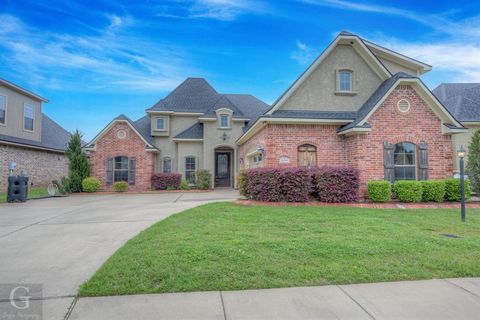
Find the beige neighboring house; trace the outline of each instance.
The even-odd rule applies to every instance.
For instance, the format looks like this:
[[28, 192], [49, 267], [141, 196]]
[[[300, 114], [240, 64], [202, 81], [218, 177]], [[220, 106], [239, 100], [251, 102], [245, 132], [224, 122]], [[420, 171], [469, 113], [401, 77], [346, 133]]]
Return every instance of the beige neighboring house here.
[[6, 80], [0, 78], [0, 191], [6, 191], [8, 182], [9, 165], [12, 161], [17, 164], [14, 174], [20, 174], [24, 171], [29, 177], [30, 186], [46, 186], [53, 180], [68, 175], [68, 161], [64, 154], [66, 146], [70, 138], [70, 133], [65, 130], [42, 112], [42, 103], [48, 102], [48, 100]]
[[454, 156], [454, 172], [459, 173], [459, 160], [455, 151], [460, 149], [462, 145], [466, 148], [468, 153], [468, 148], [472, 136], [475, 131], [480, 128], [480, 83], [442, 83], [432, 91], [435, 95], [452, 114], [462, 123], [464, 127], [468, 128], [468, 132], [459, 134], [452, 137]]

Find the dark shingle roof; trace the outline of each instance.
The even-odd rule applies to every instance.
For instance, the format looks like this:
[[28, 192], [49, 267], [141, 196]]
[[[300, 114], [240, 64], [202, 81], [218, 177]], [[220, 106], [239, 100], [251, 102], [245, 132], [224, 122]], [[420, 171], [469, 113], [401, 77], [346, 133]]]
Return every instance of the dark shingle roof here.
[[271, 115], [266, 115], [263, 117], [270, 118], [289, 118], [312, 119], [328, 119], [349, 120], [354, 120], [356, 117], [356, 112], [350, 112], [322, 111], [300, 110], [277, 110]]
[[203, 139], [203, 123], [196, 123], [190, 127], [177, 135], [173, 138], [180, 139]]
[[[126, 121], [136, 129], [139, 133], [149, 144], [154, 145], [153, 137], [151, 136], [150, 127], [150, 121], [147, 115], [141, 118], [134, 122], [130, 118], [123, 114], [120, 114], [120, 115], [113, 119], [113, 121], [121, 120]], [[147, 125], [147, 121], [148, 119], [148, 123]]]
[[443, 83], [432, 91], [435, 95], [455, 118], [462, 122], [475, 122], [480, 121], [480, 83]]
[[44, 114], [42, 114], [42, 128], [41, 141], [37, 141], [20, 138], [6, 135], [0, 134], [0, 141], [4, 141], [12, 143], [21, 144], [27, 146], [36, 147], [54, 150], [64, 152], [70, 139], [71, 134], [47, 116]]

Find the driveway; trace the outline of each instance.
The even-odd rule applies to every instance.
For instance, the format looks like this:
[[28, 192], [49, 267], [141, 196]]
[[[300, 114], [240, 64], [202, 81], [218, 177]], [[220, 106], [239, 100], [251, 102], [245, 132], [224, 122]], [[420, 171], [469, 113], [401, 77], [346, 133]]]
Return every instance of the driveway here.
[[[43, 306], [44, 319], [62, 319], [73, 300], [79, 286], [85, 281], [119, 248], [129, 239], [154, 223], [167, 217], [172, 214], [209, 202], [231, 200], [238, 198], [236, 190], [221, 189], [212, 192], [198, 193], [125, 194], [99, 195], [73, 195], [69, 197], [33, 200], [20, 204], [0, 204], [0, 284], [42, 284], [42, 293], [35, 302]], [[0, 312], [8, 306], [9, 292], [3, 292], [0, 287]]]

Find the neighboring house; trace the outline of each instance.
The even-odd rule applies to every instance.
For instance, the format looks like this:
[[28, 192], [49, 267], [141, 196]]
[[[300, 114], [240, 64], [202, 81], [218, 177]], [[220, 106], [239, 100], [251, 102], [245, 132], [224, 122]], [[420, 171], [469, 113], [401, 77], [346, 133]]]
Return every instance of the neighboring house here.
[[68, 175], [68, 161], [63, 153], [70, 138], [70, 134], [42, 112], [42, 103], [49, 101], [6, 80], [0, 79], [0, 191], [5, 191], [8, 183], [9, 167], [9, 162], [15, 162], [17, 166], [14, 174], [20, 174], [24, 171], [29, 177], [30, 186], [46, 186], [53, 180]]
[[360, 169], [361, 193], [365, 194], [367, 181], [384, 179], [392, 181], [403, 179], [421, 180], [450, 177], [453, 173], [452, 155], [452, 134], [467, 132], [460, 122], [444, 107], [418, 77], [431, 70], [431, 66], [377, 45], [348, 32], [342, 32], [273, 105], [271, 109], [255, 121], [237, 141], [241, 166], [247, 168], [262, 166], [271, 167], [313, 167], [321, 165], [344, 165]]
[[151, 186], [151, 177], [156, 172], [179, 172], [191, 184], [195, 183], [195, 170], [206, 169], [212, 173], [212, 183], [216, 186], [234, 187], [235, 175], [239, 168], [236, 141], [244, 132], [244, 128], [255, 121], [257, 117], [268, 110], [269, 106], [251, 95], [237, 94], [220, 94], [203, 78], [188, 78], [168, 95], [146, 111], [147, 115], [134, 122], [122, 114], [110, 122], [85, 148], [89, 154], [93, 175], [101, 179], [103, 190], [110, 190], [113, 183], [117, 181], [128, 181], [130, 190], [149, 190]]
[[454, 170], [457, 174], [459, 171], [459, 160], [455, 151], [459, 149], [462, 145], [467, 149], [467, 153], [471, 137], [475, 131], [475, 130], [480, 129], [480, 83], [443, 83], [432, 91], [435, 95], [443, 104], [468, 130], [468, 132], [452, 136], [454, 156]]

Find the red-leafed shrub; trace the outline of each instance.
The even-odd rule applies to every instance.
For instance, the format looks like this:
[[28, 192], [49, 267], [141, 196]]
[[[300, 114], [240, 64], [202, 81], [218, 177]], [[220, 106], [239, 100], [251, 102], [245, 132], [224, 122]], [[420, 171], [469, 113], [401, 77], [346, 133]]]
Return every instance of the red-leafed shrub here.
[[337, 202], [349, 202], [356, 201], [358, 197], [358, 193], [360, 182], [358, 170], [353, 168], [338, 166], [323, 166], [316, 169], [313, 174], [314, 193], [317, 199], [322, 202], [328, 202], [332, 203]]
[[172, 189], [178, 189], [180, 188], [181, 180], [182, 175], [179, 173], [157, 173], [152, 176], [152, 188], [155, 190], [166, 190], [167, 188]]

